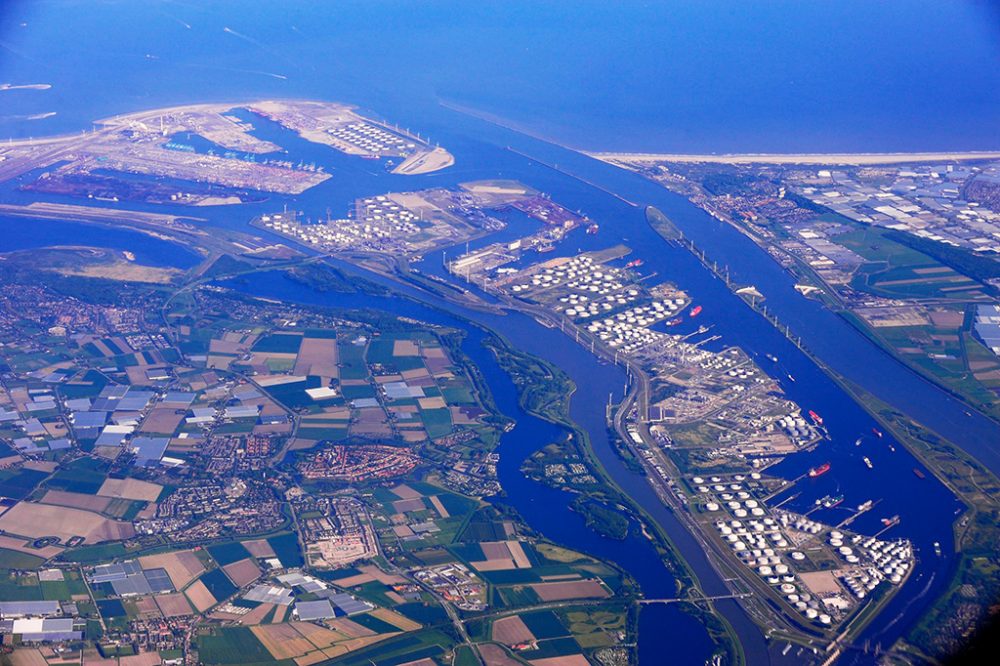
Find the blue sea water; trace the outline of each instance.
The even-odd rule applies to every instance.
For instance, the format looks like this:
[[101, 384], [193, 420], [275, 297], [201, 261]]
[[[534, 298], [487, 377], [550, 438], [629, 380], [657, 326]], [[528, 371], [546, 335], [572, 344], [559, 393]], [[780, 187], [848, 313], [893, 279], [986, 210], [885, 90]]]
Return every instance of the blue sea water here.
[[[184, 102], [274, 96], [307, 96], [346, 100], [375, 108], [404, 122], [417, 120], [412, 110], [450, 100], [502, 118], [522, 128], [583, 149], [688, 152], [999, 149], [997, 124], [1000, 108], [1000, 10], [995, 2], [979, 0], [872, 2], [866, 0], [745, 2], [734, 0], [678, 0], [669, 2], [527, 1], [473, 3], [449, 0], [406, 3], [383, 0], [344, 0], [334, 3], [217, 0], [213, 2], [93, 0], [9, 0], [0, 7], [0, 83], [50, 83], [52, 90], [0, 92], [0, 136], [34, 135], [86, 128], [93, 119], [125, 111]], [[23, 115], [57, 112], [45, 120], [24, 121]]]

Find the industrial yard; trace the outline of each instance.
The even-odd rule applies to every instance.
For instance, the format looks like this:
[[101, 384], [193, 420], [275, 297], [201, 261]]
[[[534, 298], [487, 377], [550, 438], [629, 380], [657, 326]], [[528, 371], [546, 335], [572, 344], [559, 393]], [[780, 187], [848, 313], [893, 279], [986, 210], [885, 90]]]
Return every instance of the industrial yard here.
[[773, 495], [773, 485], [758, 472], [688, 477], [685, 481], [692, 494], [693, 511], [721, 549], [730, 551], [782, 605], [784, 612], [808, 624], [835, 632], [867, 604], [884, 596], [888, 590], [903, 583], [914, 564], [913, 547], [904, 540], [892, 540], [852, 533], [846, 526], [858, 516], [872, 509], [870, 501], [852, 509], [840, 525], [830, 526], [810, 517], [811, 512], [839, 504], [844, 498], [828, 498], [804, 515], [769, 506], [767, 499]]
[[254, 219], [252, 224], [329, 254], [363, 254], [415, 258], [434, 250], [453, 246], [504, 228], [504, 222], [492, 215], [490, 211], [522, 200], [530, 195], [531, 190], [518, 184], [485, 188], [481, 183], [464, 183], [455, 189], [435, 189], [412, 192], [399, 192], [362, 198], [354, 201], [347, 217], [335, 219], [331, 217], [315, 220], [298, 211], [267, 214]]
[[361, 116], [352, 107], [335, 103], [295, 100], [255, 102], [247, 106], [249, 110], [294, 131], [307, 140], [330, 146], [350, 155], [372, 158], [394, 157], [403, 159], [392, 172], [403, 175], [418, 175], [438, 171], [454, 164], [454, 158], [446, 149], [432, 145], [425, 139], [404, 129]]

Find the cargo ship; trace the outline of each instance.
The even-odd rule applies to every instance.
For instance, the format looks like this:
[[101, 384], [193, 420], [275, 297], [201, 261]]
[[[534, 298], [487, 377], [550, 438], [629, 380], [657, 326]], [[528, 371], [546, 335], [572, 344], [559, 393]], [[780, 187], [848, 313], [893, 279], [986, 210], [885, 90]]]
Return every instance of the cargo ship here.
[[869, 457], [865, 456], [863, 459], [864, 463], [869, 469], [873, 469], [873, 465]]
[[889, 518], [882, 518], [882, 522], [886, 527], [890, 527], [899, 524], [900, 520], [899, 514]]
[[631, 261], [626, 264], [626, 268], [634, 268], [642, 266], [645, 262], [641, 259], [636, 259]]
[[808, 414], [812, 420], [817, 424], [815, 425], [823, 426], [823, 418], [819, 414], [812, 410], [809, 410]]
[[833, 508], [840, 505], [845, 499], [843, 495], [838, 495], [833, 497], [827, 496], [822, 502], [822, 506], [825, 508]]
[[811, 468], [808, 472], [808, 476], [811, 478], [815, 478], [820, 476], [824, 474], [830, 470], [831, 466], [830, 462], [827, 462], [817, 467]]
[[599, 230], [599, 224], [593, 223], [587, 227], [586, 232], [589, 235], [596, 235]]
[[699, 315], [702, 311], [703, 310], [702, 306], [699, 305], [694, 307], [691, 311], [689, 316], [691, 317], [695, 317]]
[[671, 327], [676, 326], [682, 323], [683, 319], [679, 317], [670, 320], [665, 323], [666, 326]]
[[870, 509], [873, 505], [873, 500], [868, 500], [858, 506], [857, 509], [858, 513], [864, 512]]

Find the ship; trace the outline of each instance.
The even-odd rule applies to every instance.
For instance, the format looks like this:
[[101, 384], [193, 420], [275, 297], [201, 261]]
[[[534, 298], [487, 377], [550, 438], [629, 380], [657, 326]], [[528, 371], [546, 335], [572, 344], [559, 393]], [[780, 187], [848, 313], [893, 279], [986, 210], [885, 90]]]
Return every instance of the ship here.
[[787, 374], [787, 378], [792, 382], [796, 382], [796, 379], [791, 374]]
[[538, 253], [545, 253], [554, 251], [556, 249], [554, 245], [550, 244], [546, 244], [544, 245], [540, 245], [535, 248]]
[[915, 467], [912, 471], [917, 478], [921, 479], [925, 479], [926, 477], [925, 473], [921, 470], [920, 469]]
[[808, 476], [811, 478], [815, 478], [820, 476], [828, 472], [831, 467], [831, 463], [827, 462], [817, 467], [811, 468], [808, 472]]
[[593, 223], [587, 227], [586, 232], [589, 235], [594, 235], [598, 233], [599, 229], [599, 224]]
[[808, 414], [812, 420], [817, 424], [815, 425], [823, 426], [823, 418], [819, 414], [812, 410], [809, 410]]
[[940, 557], [942, 555], [942, 551], [941, 546], [939, 542], [935, 541], [933, 544], [934, 551], [936, 555]]
[[865, 456], [863, 459], [864, 463], [869, 469], [873, 469], [873, 465], [869, 457]]
[[670, 320], [665, 323], [665, 325], [670, 327], [679, 325], [683, 322], [682, 318], [678, 317]]
[[699, 315], [702, 311], [703, 307], [699, 305], [694, 307], [691, 311], [689, 316], [691, 317], [695, 317]]
[[860, 445], [862, 442], [862, 438], [860, 437], [856, 440], [855, 445], [856, 446], [860, 446]]
[[768, 353], [764, 355], [766, 356], [765, 357], [772, 362], [777, 363], [778, 359], [775, 355]]
[[636, 259], [631, 261], [626, 264], [626, 268], [634, 268], [642, 266], [645, 262], [641, 259]]
[[900, 520], [899, 514], [889, 518], [882, 518], [882, 522], [886, 527], [890, 527], [899, 524]]
[[838, 495], [831, 497], [829, 496], [823, 500], [822, 505], [825, 508], [833, 508], [840, 505], [845, 499], [843, 495]]
[[873, 434], [879, 438], [883, 438], [883, 433], [879, 430], [873, 426], [872, 430]]
[[864, 512], [870, 509], [873, 505], [873, 500], [868, 500], [861, 504], [857, 507], [857, 511], [860, 513]]

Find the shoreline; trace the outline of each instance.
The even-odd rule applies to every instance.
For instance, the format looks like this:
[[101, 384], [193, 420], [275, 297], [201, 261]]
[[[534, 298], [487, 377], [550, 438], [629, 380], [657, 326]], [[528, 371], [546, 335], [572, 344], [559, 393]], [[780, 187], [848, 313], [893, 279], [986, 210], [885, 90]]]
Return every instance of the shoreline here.
[[823, 165], [871, 165], [916, 162], [967, 161], [1000, 159], [1000, 151], [909, 152], [887, 153], [787, 153], [697, 154], [641, 153], [613, 152], [585, 152], [585, 155], [608, 163], [623, 162], [658, 162], [736, 164], [800, 164]]

